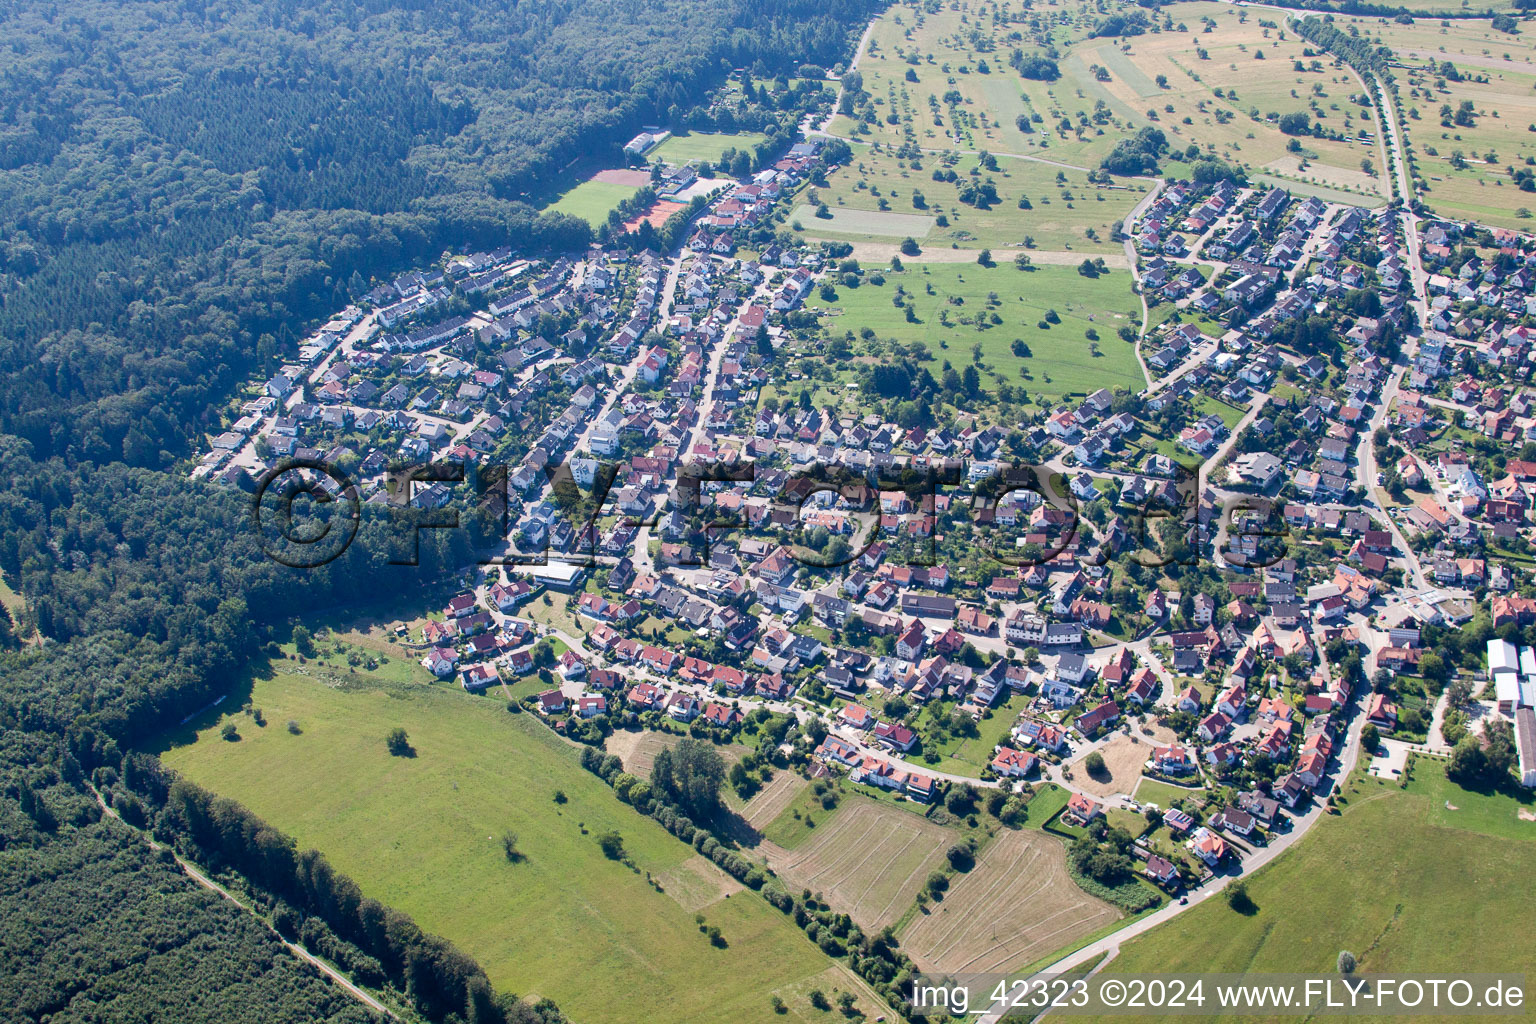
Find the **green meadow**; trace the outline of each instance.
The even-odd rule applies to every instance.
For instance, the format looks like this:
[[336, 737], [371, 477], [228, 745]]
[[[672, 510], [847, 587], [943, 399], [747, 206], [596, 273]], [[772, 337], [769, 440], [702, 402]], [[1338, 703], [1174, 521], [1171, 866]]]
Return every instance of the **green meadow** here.
[[[264, 712], [265, 728], [239, 713], [209, 724], [191, 743], [164, 752], [164, 762], [198, 784], [240, 802], [306, 847], [315, 847], [371, 895], [412, 915], [425, 929], [447, 937], [478, 960], [499, 990], [553, 998], [571, 1019], [585, 1022], [674, 1021], [730, 1022], [778, 1020], [769, 999], [778, 994], [797, 1020], [833, 1019], [808, 1004], [811, 988], [854, 990], [868, 1010], [876, 1005], [858, 979], [823, 955], [791, 922], [651, 821], [618, 801], [603, 782], [580, 768], [577, 750], [528, 714], [509, 714], [502, 699], [474, 698], [448, 687], [397, 685], [374, 679], [334, 686], [313, 678], [283, 674], [255, 682], [250, 702]], [[604, 857], [595, 836], [618, 830], [633, 868]], [[416, 757], [390, 757], [383, 737], [395, 726], [407, 729]], [[717, 949], [700, 930], [695, 913], [720, 929], [728, 946]], [[501, 836], [511, 831], [525, 860], [509, 863]], [[220, 739], [223, 721], [237, 722], [239, 741]]]
[[762, 133], [719, 133], [685, 132], [671, 137], [646, 155], [649, 160], [672, 164], [685, 164], [691, 161], [717, 162], [727, 149], [749, 151], [767, 139]]
[[545, 208], [543, 212], [554, 212], [568, 214], [585, 220], [595, 227], [606, 223], [609, 213], [618, 207], [621, 202], [640, 190], [635, 186], [592, 180], [586, 180], [561, 194], [555, 202]]
[[1245, 914], [1232, 909], [1224, 899], [1209, 899], [1164, 925], [1126, 942], [1106, 971], [1114, 975], [1252, 971], [1331, 973], [1341, 950], [1353, 952], [1363, 973], [1501, 972], [1526, 970], [1536, 930], [1536, 892], [1525, 882], [1532, 866], [1536, 823], [1518, 820], [1514, 798], [1471, 792], [1445, 780], [1443, 763], [1420, 759], [1407, 788], [1357, 772], [1344, 788], [1342, 813], [1325, 817], [1299, 844], [1246, 880], [1255, 911]]
[[[814, 292], [807, 306], [827, 312], [822, 324], [833, 334], [870, 328], [879, 339], [924, 343], [936, 361], [948, 359], [959, 370], [975, 358], [974, 347], [979, 346], [982, 387], [1007, 382], [1041, 395], [1088, 394], [1102, 387], [1139, 389], [1145, 385], [1132, 346], [1116, 335], [1121, 326], [1140, 328], [1140, 312], [1128, 270], [1113, 270], [1097, 278], [1084, 277], [1075, 267], [1042, 266], [1029, 270], [1016, 269], [1009, 254], [996, 253], [999, 264], [989, 268], [973, 263], [908, 263], [903, 271], [885, 272], [883, 285], [837, 286], [835, 298], [829, 300]], [[913, 322], [893, 302], [897, 288], [904, 289], [914, 309]], [[1060, 322], [1047, 321], [1052, 309]], [[938, 376], [940, 362], [930, 368]]]

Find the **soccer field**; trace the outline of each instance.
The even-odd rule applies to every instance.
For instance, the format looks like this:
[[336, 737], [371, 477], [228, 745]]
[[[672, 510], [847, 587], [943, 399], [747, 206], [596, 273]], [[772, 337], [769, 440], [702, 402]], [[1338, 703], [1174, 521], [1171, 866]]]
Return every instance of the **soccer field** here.
[[685, 164], [691, 161], [701, 161], [716, 162], [727, 149], [749, 151], [767, 139], [765, 135], [758, 133], [718, 133], [686, 132], [672, 136], [646, 155], [649, 160], [673, 164]]
[[596, 228], [606, 222], [608, 214], [623, 201], [640, 190], [635, 186], [589, 179], [564, 192], [555, 202], [544, 208], [544, 212], [555, 212], [568, 214], [585, 220]]

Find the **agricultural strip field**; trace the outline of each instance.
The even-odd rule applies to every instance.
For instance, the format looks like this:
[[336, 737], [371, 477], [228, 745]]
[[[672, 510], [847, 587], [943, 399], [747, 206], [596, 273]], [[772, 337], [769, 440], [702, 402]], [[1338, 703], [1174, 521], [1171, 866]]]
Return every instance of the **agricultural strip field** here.
[[[813, 292], [807, 307], [828, 312], [822, 324], [833, 333], [871, 328], [878, 338], [926, 345], [934, 356], [952, 360], [958, 367], [973, 357], [973, 346], [981, 346], [981, 387], [990, 390], [1004, 381], [1038, 395], [1088, 394], [1101, 387], [1138, 389], [1145, 385], [1131, 345], [1116, 336], [1120, 327], [1140, 328], [1139, 306], [1128, 270], [1113, 271], [1096, 278], [1083, 277], [1076, 268], [1046, 266], [1023, 272], [1008, 262], [989, 268], [973, 264], [911, 264], [902, 271], [885, 273], [884, 284], [838, 288], [830, 301]], [[893, 301], [899, 287], [913, 310], [912, 321]], [[1060, 323], [1047, 322], [1048, 310], [1055, 310]], [[855, 341], [855, 354], [866, 342]]]
[[[1536, 194], [1522, 190], [1511, 175], [1536, 156], [1536, 63], [1536, 42], [1527, 26], [1518, 35], [1497, 31], [1487, 19], [1438, 21], [1424, 19], [1407, 26], [1368, 18], [1341, 19], [1340, 28], [1354, 28], [1373, 37], [1386, 33], [1395, 58], [1404, 66], [1395, 71], [1420, 188], [1433, 211], [1446, 216], [1528, 231], [1531, 210], [1536, 208]], [[1465, 116], [1459, 110], [1465, 102], [1472, 105]], [[1454, 65], [1454, 74], [1445, 69], [1446, 61]]]
[[672, 136], [646, 155], [647, 159], [675, 165], [685, 164], [691, 161], [717, 162], [727, 149], [749, 151], [766, 140], [766, 136], [759, 133], [698, 133], [686, 132]]
[[677, 737], [653, 730], [619, 730], [607, 737], [604, 746], [605, 752], [619, 756], [627, 772], [648, 780], [656, 754], [664, 748], [675, 744]]
[[[662, 749], [675, 745], [682, 737], [681, 733], [650, 729], [616, 731], [607, 738], [604, 747], [605, 752], [617, 755], [625, 766], [625, 770], [642, 778], [648, 779], [656, 756]], [[739, 759], [745, 748], [738, 745], [717, 746], [716, 749], [728, 764]]]
[[[1530, 947], [1536, 940], [1536, 889], [1506, 881], [1528, 877], [1533, 852], [1532, 839], [1510, 838], [1486, 827], [1482, 809], [1453, 825], [1440, 824], [1436, 812], [1449, 797], [1457, 807], [1491, 808], [1499, 798], [1468, 791], [1443, 780], [1444, 764], [1418, 760], [1408, 788], [1357, 772], [1344, 788], [1342, 814], [1324, 817], [1296, 847], [1247, 878], [1247, 891], [1257, 909], [1251, 914], [1237, 913], [1222, 899], [1207, 900], [1162, 926], [1127, 941], [1105, 972], [1116, 975], [1265, 971], [1331, 973], [1340, 949], [1355, 953], [1362, 973], [1408, 973], [1432, 977], [1437, 970], [1528, 971]], [[1499, 899], [1487, 899], [1490, 885], [1498, 887]], [[1419, 775], [1439, 774], [1420, 786]]]
[[[753, 893], [725, 897], [733, 887], [694, 859], [694, 851], [618, 800], [608, 787], [579, 767], [576, 750], [528, 714], [508, 715], [502, 700], [475, 699], [449, 687], [396, 685], [370, 680], [338, 688], [301, 676], [282, 674], [256, 682], [250, 699], [267, 717], [265, 729], [240, 713], [211, 722], [191, 743], [164, 752], [165, 763], [196, 783], [240, 802], [357, 881], [364, 893], [411, 914], [422, 927], [450, 939], [482, 965], [499, 990], [553, 998], [572, 1019], [586, 1022], [673, 1021], [777, 1021], [768, 1000], [778, 993], [804, 1020], [831, 1020], [809, 1007], [803, 994], [815, 985], [867, 991], [850, 972], [826, 959], [790, 922]], [[617, 829], [635, 869], [604, 857], [594, 836]], [[390, 757], [383, 737], [395, 726], [407, 729], [416, 757]], [[714, 948], [693, 919], [697, 911], [721, 929], [728, 947]], [[515, 832], [524, 861], [508, 863], [500, 837]], [[236, 721], [241, 739], [226, 743], [219, 732], [222, 721]], [[669, 880], [675, 891], [659, 892], [646, 881], [646, 873]], [[872, 1016], [887, 1011], [867, 996], [861, 1001]]]
[[793, 211], [793, 219], [803, 224], [814, 221], [816, 226], [811, 233], [828, 236], [858, 237], [873, 236], [902, 238], [906, 236], [925, 237], [934, 223], [933, 217], [910, 214], [850, 209], [829, 209], [827, 218], [817, 218], [813, 207], [799, 206]]
[[750, 826], [760, 829], [772, 822], [794, 802], [798, 796], [809, 788], [809, 783], [799, 775], [789, 771], [779, 771], [744, 807], [741, 813]]
[[835, 780], [828, 780], [819, 795], [814, 786], [801, 780], [801, 785], [793, 787], [787, 799], [780, 790], [772, 794], [773, 782], [742, 811], [749, 823], [766, 843], [782, 851], [794, 850], [810, 839], [817, 829], [828, 824], [848, 803], [848, 795]]
[[1115, 908], [1084, 893], [1065, 873], [1065, 847], [1059, 840], [1036, 831], [1006, 831], [986, 846], [973, 870], [956, 877], [944, 898], [917, 916], [900, 937], [903, 946], [922, 969], [961, 972], [1004, 972], [1022, 967], [1109, 924], [1121, 915]]
[[[1085, 170], [1096, 167], [1120, 140], [1149, 125], [1164, 131], [1173, 155], [1213, 156], [1255, 172], [1263, 169], [1290, 182], [1335, 188], [1367, 204], [1383, 195], [1383, 156], [1373, 115], [1358, 99], [1365, 89], [1350, 69], [1326, 57], [1305, 56], [1306, 42], [1287, 29], [1285, 14], [1216, 3], [1186, 3], [1167, 10], [1171, 26], [1133, 36], [1095, 36], [1107, 12], [1102, 6], [1070, 1], [1028, 11], [1004, 4], [1011, 17], [992, 18], [983, 6], [965, 1], [934, 11], [910, 3], [894, 5], [878, 20], [859, 70], [878, 114], [874, 124], [836, 117], [830, 130], [849, 139], [925, 149], [925, 162], [936, 152], [1036, 156]], [[1029, 57], [1054, 48], [1058, 77], [1050, 80], [1023, 79], [1006, 60], [1015, 46]], [[1279, 115], [1301, 112], [1339, 138], [1286, 135], [1279, 130]]]
[[847, 913], [867, 931], [877, 931], [897, 921], [910, 907], [928, 875], [943, 864], [945, 849], [957, 838], [951, 832], [908, 811], [852, 794], [843, 796], [844, 804], [830, 821], [815, 830], [811, 838], [790, 852], [766, 842], [758, 849], [793, 891], [803, 887], [823, 894], [836, 909]]

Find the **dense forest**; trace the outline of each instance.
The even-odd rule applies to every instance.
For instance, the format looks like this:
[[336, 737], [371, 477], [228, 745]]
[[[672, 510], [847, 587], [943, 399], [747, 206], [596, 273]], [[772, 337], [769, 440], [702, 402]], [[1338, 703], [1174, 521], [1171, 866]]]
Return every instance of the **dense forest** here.
[[708, 91], [739, 65], [761, 76], [843, 61], [874, 0], [487, 0], [320, 2], [197, 0], [84, 0], [66, 5], [21, 1], [0, 11], [0, 571], [23, 600], [0, 618], [0, 993], [5, 1020], [364, 1021], [372, 1016], [294, 958], [251, 915], [202, 891], [121, 823], [103, 819], [90, 785], [165, 841], [241, 879], [302, 942], [388, 986], [431, 1020], [558, 1022], [558, 1010], [491, 993], [477, 965], [342, 879], [238, 808], [194, 789], [162, 787], [132, 749], [229, 692], [306, 613], [431, 583], [468, 559], [466, 531], [424, 531], [419, 567], [389, 565], [391, 529], [371, 515], [345, 557], [320, 569], [296, 572], [265, 559], [250, 529], [246, 497], [168, 472], [258, 361], [290, 350], [307, 328], [380, 280], [455, 248], [571, 249], [591, 240], [587, 223], [535, 211], [577, 160], [609, 160], [641, 124], [698, 124]]
[[207, 427], [210, 406], [244, 376], [258, 351], [282, 351], [309, 320], [336, 309], [369, 280], [433, 258], [446, 247], [512, 245], [526, 249], [579, 247], [591, 236], [584, 221], [537, 215], [532, 206], [576, 159], [618, 159], [621, 144], [643, 123], [681, 124], [732, 66], [790, 72], [806, 61], [835, 65], [873, 0], [658, 0], [561, 0], [422, 3], [400, 0], [317, 4], [84, 0], [67, 6], [23, 2], [0, 11], [0, 205], [0, 429], [31, 440], [39, 454], [160, 466], [186, 451], [188, 437]]
[[221, 898], [201, 889], [120, 827], [101, 823], [71, 830], [36, 847], [10, 850], [0, 869], [0, 965], [0, 998], [6, 1020], [174, 1020], [188, 1024], [365, 1024], [379, 1019], [290, 954], [269, 930]]

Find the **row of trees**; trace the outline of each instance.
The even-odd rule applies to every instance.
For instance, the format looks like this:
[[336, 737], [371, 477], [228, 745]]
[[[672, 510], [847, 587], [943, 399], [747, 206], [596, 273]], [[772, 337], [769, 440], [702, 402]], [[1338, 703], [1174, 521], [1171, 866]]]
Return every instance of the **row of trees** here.
[[562, 1019], [551, 1003], [530, 1006], [509, 995], [494, 993], [479, 964], [445, 940], [422, 931], [409, 916], [364, 896], [354, 881], [333, 869], [319, 851], [298, 851], [294, 842], [233, 801], [219, 797], [168, 773], [150, 755], [130, 754], [122, 762], [122, 783], [149, 808], [155, 832], [213, 870], [232, 869], [289, 908], [284, 913], [320, 920], [326, 929], [309, 925], [310, 935], [320, 941], [332, 933], [375, 961], [384, 978], [406, 995], [417, 1010], [435, 1022], [457, 1013], [466, 1021], [495, 1024], [551, 1024]]
[[647, 814], [682, 841], [687, 842], [791, 918], [829, 956], [843, 958], [893, 1006], [904, 1007], [913, 965], [900, 950], [890, 927], [877, 935], [868, 935], [845, 913], [838, 913], [807, 891], [797, 895], [787, 892], [779, 881], [736, 850], [733, 842], [696, 823], [683, 810], [681, 800], [690, 796], [690, 782], [708, 800], [709, 822], [718, 818], [718, 779], [712, 782], [721, 757], [709, 743], [686, 737], [656, 757], [650, 784], [625, 771], [621, 759], [584, 746], [581, 757], [582, 767], [609, 783], [621, 799]]

